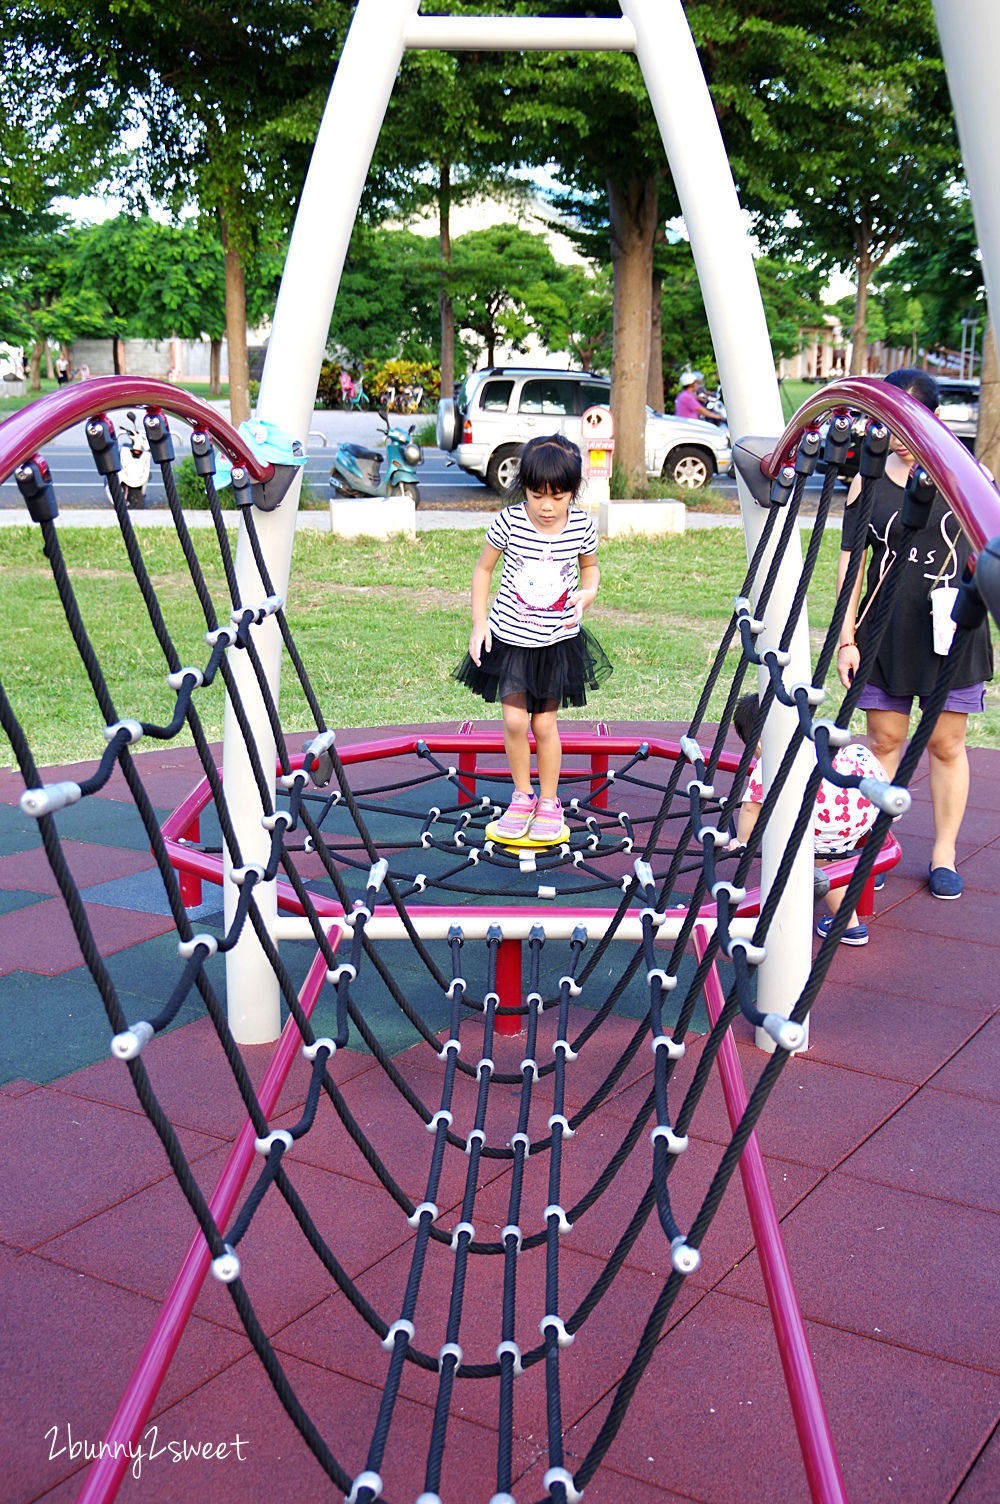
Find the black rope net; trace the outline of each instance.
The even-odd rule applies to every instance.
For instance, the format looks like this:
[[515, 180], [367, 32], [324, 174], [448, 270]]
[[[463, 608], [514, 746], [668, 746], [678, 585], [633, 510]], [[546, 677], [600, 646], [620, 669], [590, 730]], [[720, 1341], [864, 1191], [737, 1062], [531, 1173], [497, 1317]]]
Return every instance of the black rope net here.
[[[215, 588], [177, 497], [172, 436], [162, 407], [149, 400], [145, 424], [204, 625], [205, 654], [186, 667], [123, 495], [113, 426], [103, 415], [87, 425], [149, 625], [139, 658], [159, 657], [173, 707], [165, 725], [149, 717], [138, 671], [126, 706], [115, 703], [62, 553], [53, 488], [40, 456], [17, 456], [16, 474], [106, 732], [106, 752], [83, 783], [46, 783], [1, 682], [0, 721], [26, 785], [21, 807], [32, 815], [111, 1025], [112, 1045], [158, 1135], [212, 1259], [283, 1405], [330, 1482], [354, 1504], [370, 1504], [381, 1494], [394, 1417], [417, 1383], [429, 1422], [418, 1454], [409, 1441], [405, 1471], [421, 1504], [443, 1497], [447, 1437], [464, 1413], [488, 1416], [497, 1436], [493, 1477], [464, 1478], [460, 1496], [505, 1503], [540, 1449], [524, 1448], [526, 1410], [537, 1438], [544, 1410], [544, 1498], [562, 1504], [580, 1499], [619, 1429], [768, 1097], [795, 1048], [849, 917], [864, 888], [948, 690], [953, 650], [892, 784], [861, 785], [881, 812], [847, 882], [845, 898], [787, 1017], [758, 1011], [754, 978], [822, 780], [858, 787], [833, 765], [895, 595], [892, 569], [879, 595], [871, 647], [833, 719], [817, 718], [862, 548], [859, 540], [808, 683], [785, 683], [789, 647], [819, 554], [850, 426], [841, 398], [821, 433], [822, 407], [792, 427], [754, 479], [766, 520], [687, 733], [671, 759], [652, 755], [647, 742], [566, 775], [567, 841], [527, 856], [490, 840], [485, 828], [505, 802], [503, 768], [449, 762], [428, 738], [415, 744], [402, 777], [355, 770], [341, 754], [272, 583], [255, 521], [261, 486], [237, 466], [234, 490], [264, 593], [244, 600], [214, 480], [213, 434], [232, 454], [230, 430], [218, 418], [197, 428], [191, 442], [214, 524]], [[141, 1018], [127, 1017], [97, 945], [60, 841], [60, 811], [99, 791], [120, 767], [153, 852], [179, 940], [174, 987]], [[257, 1268], [250, 1228], [267, 1198], [282, 1198], [362, 1334], [378, 1387], [366, 1450], [345, 1455], [335, 1422], [314, 1419], [294, 1391], [252, 1299], [281, 1269]], [[210, 1018], [255, 1137], [259, 1165], [233, 1218], [219, 1226], [148, 1072], [159, 1038], [192, 999]], [[230, 1029], [216, 962], [252, 931], [273, 973], [310, 1074], [304, 1108], [294, 1127], [273, 1130]], [[346, 1269], [328, 1209], [308, 1206], [297, 1174], [296, 1147], [330, 1113], [379, 1181], [405, 1276], [363, 1287]], [[647, 1225], [663, 1240], [665, 1275], [648, 1310], [633, 1310], [612, 1370], [582, 1375], [606, 1409], [582, 1459], [565, 1449], [562, 1397], [579, 1382], [572, 1346], [617, 1283]], [[738, 1013], [773, 1037], [741, 1118], [682, 1225], [678, 1215], [690, 1127], [728, 1029]], [[270, 844], [266, 864], [247, 862], [199, 712], [199, 695], [219, 677], [231, 702]], [[140, 740], [167, 741], [185, 731], [194, 743], [207, 791], [196, 835], [166, 839], [132, 751]], [[338, 1082], [332, 1057], [351, 1043], [370, 1051], [396, 1096], [404, 1169], [373, 1141]], [[797, 723], [746, 848], [726, 849], [756, 740], [775, 699], [796, 712]], [[804, 738], [815, 744], [815, 762], [771, 890], [755, 904], [747, 888], [766, 831]], [[469, 921], [501, 899], [512, 921], [527, 910], [527, 969], [518, 1039], [505, 1038], [498, 972], [506, 937], [503, 915], [473, 941]], [[775, 649], [757, 651], [781, 563], [817, 464], [825, 470], [799, 582]], [[290, 747], [257, 650], [258, 631], [273, 617], [313, 729]], [[190, 919], [177, 868], [209, 873], [225, 851], [239, 898], [227, 923], [206, 928]], [[310, 973], [300, 988], [257, 903], [269, 883], [305, 927]], [[611, 1203], [615, 1228], [588, 1280], [567, 1280], [559, 1252]], [[378, 920], [392, 916], [440, 1009], [430, 1020], [408, 994]], [[277, 783], [262, 761], [232, 662], [246, 658], [277, 749]], [[382, 987], [418, 1038], [419, 1069], [380, 1038], [369, 1000]], [[723, 750], [734, 707], [752, 670], [763, 687], [756, 730], [739, 759]], [[861, 459], [863, 517], [885, 460], [888, 431], [877, 415], [867, 425]], [[934, 492], [917, 443], [920, 460], [907, 487], [904, 526], [919, 528]], [[983, 619], [980, 572], [962, 582], [955, 643]], [[726, 975], [725, 1004], [710, 1026], [698, 1012], [710, 973]], [[703, 717], [724, 675], [729, 683], [718, 728], [709, 735]], [[694, 1070], [684, 1069], [685, 1042], [694, 1024], [709, 1031]], [[426, 941], [421, 916], [453, 908], [443, 940]], [[640, 1051], [652, 1049], [652, 1073], [629, 1072]], [[320, 993], [329, 1032], [316, 1034], [313, 1012]], [[629, 1028], [608, 1034], [637, 995]]]

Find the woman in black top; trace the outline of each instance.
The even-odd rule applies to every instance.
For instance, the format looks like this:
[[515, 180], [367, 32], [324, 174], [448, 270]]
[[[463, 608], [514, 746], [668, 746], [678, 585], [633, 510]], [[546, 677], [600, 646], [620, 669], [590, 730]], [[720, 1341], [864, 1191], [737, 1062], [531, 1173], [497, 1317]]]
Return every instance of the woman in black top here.
[[[933, 687], [941, 660], [935, 650], [930, 597], [932, 588], [957, 585], [971, 549], [958, 521], [940, 494], [935, 495], [927, 525], [905, 540], [906, 553], [893, 610], [857, 706], [866, 712], [868, 745], [892, 778], [908, 735], [910, 710], [915, 696], [922, 706]], [[968, 714], [983, 710], [986, 680], [991, 679], [994, 665], [987, 621], [965, 642], [948, 697], [928, 743], [929, 777], [935, 832], [928, 883], [933, 896], [953, 900], [962, 894], [962, 880], [956, 869], [956, 842], [968, 799], [969, 777], [966, 736]], [[836, 666], [845, 689], [853, 678], [875, 614], [873, 608], [884, 577], [904, 542], [899, 513], [913, 456], [893, 437], [884, 477], [878, 481], [865, 546], [870, 555], [866, 581], [861, 568], [844, 621]], [[937, 383], [926, 372], [910, 368], [892, 372], [885, 380], [910, 394], [934, 412], [938, 405]], [[853, 505], [861, 490], [861, 478], [854, 478], [844, 516], [837, 588], [844, 580], [857, 525], [857, 508]], [[863, 580], [866, 590], [859, 608]]]

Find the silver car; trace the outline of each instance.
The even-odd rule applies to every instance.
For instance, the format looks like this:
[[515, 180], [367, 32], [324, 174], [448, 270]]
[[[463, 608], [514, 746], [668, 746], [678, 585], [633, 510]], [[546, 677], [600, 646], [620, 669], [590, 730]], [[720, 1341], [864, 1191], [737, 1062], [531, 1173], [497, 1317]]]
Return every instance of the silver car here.
[[[437, 414], [437, 443], [444, 451], [453, 452], [458, 466], [500, 494], [507, 490], [514, 477], [521, 446], [535, 435], [559, 432], [580, 445], [582, 413], [591, 407], [610, 404], [610, 380], [584, 372], [520, 367], [492, 367], [469, 372], [453, 399], [441, 399]], [[706, 421], [666, 415], [647, 407], [645, 437], [647, 476], [667, 479], [686, 489], [701, 489], [717, 474], [728, 474], [732, 462], [729, 431]]]

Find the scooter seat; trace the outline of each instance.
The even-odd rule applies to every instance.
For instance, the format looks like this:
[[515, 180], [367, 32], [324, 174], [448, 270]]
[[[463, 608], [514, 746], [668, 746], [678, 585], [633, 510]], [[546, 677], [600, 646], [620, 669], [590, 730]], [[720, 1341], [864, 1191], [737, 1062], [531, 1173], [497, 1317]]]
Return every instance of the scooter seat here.
[[347, 443], [340, 446], [356, 458], [374, 460], [381, 462], [384, 456], [380, 452], [355, 443]]

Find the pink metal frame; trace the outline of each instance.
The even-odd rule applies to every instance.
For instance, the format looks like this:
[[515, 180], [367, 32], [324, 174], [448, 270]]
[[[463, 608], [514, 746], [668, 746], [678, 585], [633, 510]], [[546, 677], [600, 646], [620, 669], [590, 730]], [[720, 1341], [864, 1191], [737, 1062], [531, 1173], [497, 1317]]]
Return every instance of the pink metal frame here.
[[273, 465], [261, 462], [234, 428], [208, 404], [179, 387], [149, 378], [112, 376], [95, 378], [60, 389], [15, 412], [0, 425], [0, 481], [6, 480], [20, 464], [35, 454], [44, 443], [74, 424], [112, 409], [142, 406], [171, 413], [188, 421], [194, 429], [208, 431], [230, 459], [244, 466], [254, 481], [263, 482], [274, 474]]
[[901, 391], [879, 379], [856, 377], [828, 384], [804, 404], [793, 417], [772, 454], [761, 463], [763, 471], [774, 478], [782, 465], [792, 461], [803, 433], [832, 411], [859, 409], [883, 421], [927, 471], [948, 502], [977, 551], [1000, 534], [1000, 495], [967, 448], [931, 412]]

